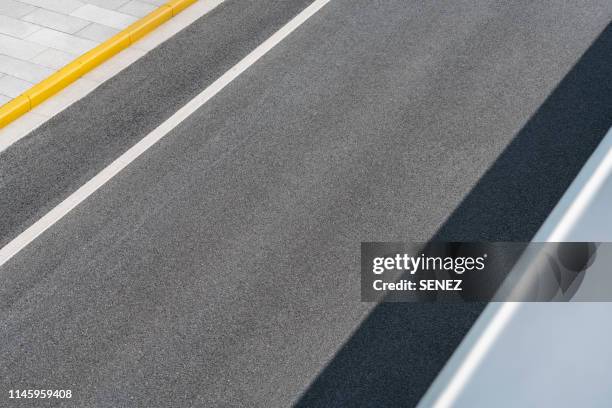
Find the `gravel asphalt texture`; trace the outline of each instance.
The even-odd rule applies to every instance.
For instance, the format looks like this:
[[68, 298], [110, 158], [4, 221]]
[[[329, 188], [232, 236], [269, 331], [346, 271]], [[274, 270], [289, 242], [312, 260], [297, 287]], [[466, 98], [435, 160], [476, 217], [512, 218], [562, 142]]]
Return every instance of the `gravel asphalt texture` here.
[[[612, 122], [610, 3], [606, 0], [564, 1], [332, 1], [164, 138], [0, 269], [0, 406], [9, 406], [8, 389], [72, 389], [73, 400], [45, 402], [53, 406], [105, 407], [286, 406], [414, 406], [484, 307], [480, 304], [372, 304], [359, 302], [359, 249], [361, 241], [530, 240]], [[307, 5], [306, 1], [228, 1], [0, 155], [0, 242], [6, 243], [178, 109]]]

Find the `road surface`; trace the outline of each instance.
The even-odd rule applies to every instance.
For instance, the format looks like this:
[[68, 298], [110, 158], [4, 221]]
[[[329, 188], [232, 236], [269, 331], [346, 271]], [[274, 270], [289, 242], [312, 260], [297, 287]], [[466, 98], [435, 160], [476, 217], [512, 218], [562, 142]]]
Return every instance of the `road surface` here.
[[[51, 401], [51, 406], [110, 407], [137, 406], [414, 406], [483, 308], [482, 304], [372, 304], [359, 302], [359, 245], [361, 241], [530, 240], [610, 125], [610, 23], [612, 8], [608, 0], [515, 2], [473, 1], [331, 1], [160, 141], [0, 268], [0, 405], [10, 405], [8, 389], [72, 389], [73, 400]], [[7, 244], [194, 97], [311, 3], [305, 0], [227, 1], [0, 155], [0, 246]]]

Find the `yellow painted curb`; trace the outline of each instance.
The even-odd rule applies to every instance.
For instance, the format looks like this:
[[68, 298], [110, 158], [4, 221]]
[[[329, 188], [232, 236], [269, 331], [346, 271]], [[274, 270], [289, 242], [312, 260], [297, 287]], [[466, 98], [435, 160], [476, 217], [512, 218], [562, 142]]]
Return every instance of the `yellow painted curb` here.
[[100, 64], [135, 42], [198, 0], [171, 0], [106, 41], [82, 55], [11, 101], [0, 107], [0, 128], [2, 128], [64, 88]]

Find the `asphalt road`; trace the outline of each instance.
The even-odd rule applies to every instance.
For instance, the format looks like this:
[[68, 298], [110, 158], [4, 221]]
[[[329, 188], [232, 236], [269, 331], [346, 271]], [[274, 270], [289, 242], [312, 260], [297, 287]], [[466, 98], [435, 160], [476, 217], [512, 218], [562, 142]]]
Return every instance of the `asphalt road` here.
[[[167, 136], [0, 269], [0, 405], [12, 406], [7, 390], [20, 388], [72, 389], [72, 401], [45, 401], [46, 405], [119, 407], [128, 406], [414, 406], [477, 316], [483, 305], [369, 304], [359, 302], [359, 245], [361, 241], [530, 240], [610, 125], [610, 23], [612, 8], [608, 0], [515, 2], [471, 1], [332, 1]], [[4, 245], [178, 109], [310, 3], [305, 1], [228, 1], [0, 155], [0, 243]]]

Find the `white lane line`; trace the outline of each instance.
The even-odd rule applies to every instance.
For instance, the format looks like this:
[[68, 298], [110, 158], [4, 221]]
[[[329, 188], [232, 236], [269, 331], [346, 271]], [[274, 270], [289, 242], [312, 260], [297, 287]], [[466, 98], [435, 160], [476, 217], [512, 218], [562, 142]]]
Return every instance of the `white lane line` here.
[[76, 191], [1, 249], [0, 250], [0, 267], [39, 236], [50, 227], [57, 222], [127, 166], [160, 140], [241, 74], [330, 1], [331, 0], [316, 0], [229, 70], [208, 87], [169, 118]]

